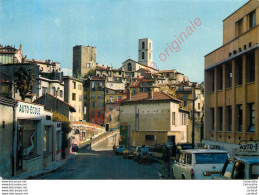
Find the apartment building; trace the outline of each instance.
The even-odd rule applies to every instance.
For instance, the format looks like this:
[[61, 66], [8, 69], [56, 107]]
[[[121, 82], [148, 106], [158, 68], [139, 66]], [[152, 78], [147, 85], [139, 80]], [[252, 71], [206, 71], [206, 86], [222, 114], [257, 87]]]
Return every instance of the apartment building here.
[[0, 43], [0, 65], [3, 64], [17, 63], [21, 63], [22, 62], [24, 58], [22, 52], [22, 45], [20, 45], [19, 49], [16, 49], [14, 45], [14, 47], [9, 45], [5, 46], [2, 46]]
[[121, 102], [122, 101], [127, 98], [127, 93], [125, 89], [125, 91], [119, 90], [109, 89], [111, 88], [105, 88], [105, 126], [107, 130], [114, 130], [119, 128], [119, 124], [120, 118], [119, 113]]
[[187, 126], [188, 112], [180, 108], [180, 100], [162, 92], [141, 92], [129, 97], [127, 100], [123, 101], [120, 110], [120, 119], [121, 127], [127, 131], [127, 133], [121, 133], [127, 135], [127, 143], [133, 145], [146, 145], [161, 144], [170, 141], [177, 143], [185, 143], [187, 140]]
[[83, 106], [83, 80], [76, 79], [72, 77], [68, 76], [64, 76], [63, 78], [65, 86], [65, 90], [64, 101], [71, 105], [75, 108], [76, 112], [70, 112], [69, 118], [70, 122], [83, 120], [83, 115], [85, 110]]
[[259, 9], [257, 0], [250, 0], [247, 3], [223, 20], [223, 45], [205, 56], [205, 138], [207, 142], [220, 144], [224, 149], [228, 149], [232, 154], [231, 148], [235, 147], [241, 140], [259, 140], [259, 64]]
[[105, 105], [105, 78], [103, 77], [92, 77], [85, 80], [84, 81], [84, 105], [87, 107], [87, 111], [85, 117], [86, 121], [100, 125], [104, 125]]

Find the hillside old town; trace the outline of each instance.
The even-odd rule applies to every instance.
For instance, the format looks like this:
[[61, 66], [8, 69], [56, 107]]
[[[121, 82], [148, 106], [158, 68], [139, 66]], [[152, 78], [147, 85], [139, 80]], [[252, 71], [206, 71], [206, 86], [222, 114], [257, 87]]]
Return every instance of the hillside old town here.
[[[158, 179], [215, 179], [219, 178], [232, 179], [257, 179], [259, 175], [258, 147], [259, 133], [259, 6], [257, 0], [250, 0], [223, 20], [223, 45], [208, 53], [204, 53], [204, 82], [198, 83], [190, 80], [186, 74], [175, 69], [162, 70], [153, 60], [153, 55], [158, 55], [162, 62], [180, 50], [180, 46], [194, 31], [198, 31], [202, 22], [199, 18], [194, 18], [189, 26], [161, 53], [153, 54], [157, 43], [152, 41], [151, 37], [131, 41], [132, 47], [137, 46], [136, 52], [138, 59], [128, 58], [115, 67], [98, 63], [98, 48], [94, 46], [76, 45], [70, 50], [73, 54], [72, 75], [65, 74], [60, 63], [49, 59], [28, 59], [23, 50], [23, 42], [18, 48], [8, 43], [0, 43], [0, 178], [5, 179]], [[231, 170], [226, 168], [233, 157], [239, 161], [233, 161]]]

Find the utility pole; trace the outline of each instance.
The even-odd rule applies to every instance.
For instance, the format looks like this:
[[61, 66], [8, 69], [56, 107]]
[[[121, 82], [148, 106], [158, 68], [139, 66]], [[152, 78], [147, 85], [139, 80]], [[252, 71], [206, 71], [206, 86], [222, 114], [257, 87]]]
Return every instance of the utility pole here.
[[193, 105], [192, 112], [193, 110], [192, 115], [192, 147], [194, 150], [195, 140], [195, 99], [196, 101], [195, 93], [195, 89], [196, 83], [193, 83], [192, 86], [192, 99]]

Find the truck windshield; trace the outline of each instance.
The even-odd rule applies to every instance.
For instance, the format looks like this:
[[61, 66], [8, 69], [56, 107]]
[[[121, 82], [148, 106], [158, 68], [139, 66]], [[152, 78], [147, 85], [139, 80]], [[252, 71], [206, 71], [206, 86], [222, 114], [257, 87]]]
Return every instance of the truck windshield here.
[[198, 153], [200, 154], [195, 154], [196, 159], [196, 163], [199, 164], [223, 164], [227, 159], [228, 158], [227, 153]]
[[253, 164], [252, 166], [251, 179], [258, 179], [259, 175], [259, 164]]

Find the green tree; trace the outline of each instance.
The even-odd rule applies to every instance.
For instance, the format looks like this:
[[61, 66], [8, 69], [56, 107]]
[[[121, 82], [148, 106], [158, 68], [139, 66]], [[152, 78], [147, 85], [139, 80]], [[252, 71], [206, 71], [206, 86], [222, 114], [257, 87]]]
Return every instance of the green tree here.
[[25, 99], [25, 95], [32, 90], [32, 86], [34, 79], [34, 75], [32, 73], [32, 69], [28, 69], [28, 70], [22, 67], [20, 67], [18, 71], [15, 72], [15, 77], [16, 77], [15, 81], [16, 87], [19, 91], [21, 97], [24, 102]]
[[90, 76], [95, 76], [95, 71], [96, 70], [93, 69], [89, 70], [89, 71], [85, 76], [85, 77]]
[[68, 147], [70, 143], [69, 141], [69, 137], [68, 136], [72, 129], [71, 124], [71, 123], [67, 117], [57, 112], [53, 112], [53, 121], [57, 121], [61, 122], [62, 130], [62, 143], [61, 147], [62, 151], [62, 157], [65, 158], [66, 156], [66, 150]]

